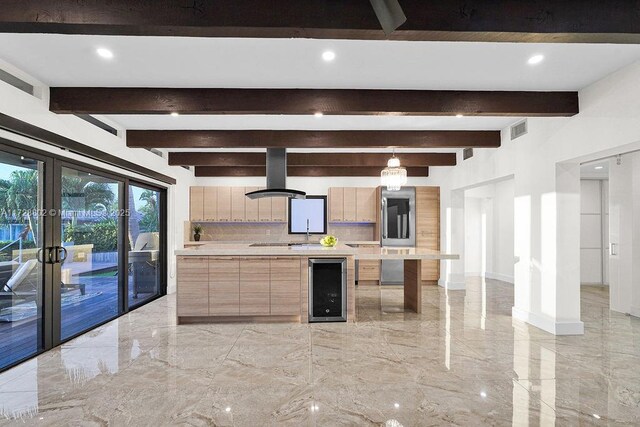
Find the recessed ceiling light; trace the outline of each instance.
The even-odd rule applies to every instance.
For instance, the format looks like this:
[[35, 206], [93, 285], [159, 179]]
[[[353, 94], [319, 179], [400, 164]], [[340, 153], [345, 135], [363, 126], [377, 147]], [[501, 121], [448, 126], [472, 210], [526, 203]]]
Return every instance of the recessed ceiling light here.
[[179, 113], [177, 112], [172, 112], [169, 114], [173, 117], [178, 117], [179, 115]]
[[98, 48], [97, 50], [96, 48], [96, 53], [101, 57], [107, 59], [112, 59], [114, 56], [113, 52], [111, 50], [104, 48]]
[[323, 117], [323, 113], [321, 112], [318, 112], [314, 113], [314, 115], [316, 118], [320, 118]]
[[530, 65], [534, 65], [539, 63], [543, 61], [544, 59], [544, 55], [540, 54], [538, 54], [529, 58], [528, 62]]
[[331, 51], [324, 51], [322, 55], [323, 60], [329, 62], [334, 60], [336, 56], [335, 52]]
[[461, 118], [464, 116], [461, 114], [456, 114], [455, 118], [456, 117], [457, 118]]
[[604, 166], [597, 166], [596, 165], [595, 170], [600, 170], [604, 169]]

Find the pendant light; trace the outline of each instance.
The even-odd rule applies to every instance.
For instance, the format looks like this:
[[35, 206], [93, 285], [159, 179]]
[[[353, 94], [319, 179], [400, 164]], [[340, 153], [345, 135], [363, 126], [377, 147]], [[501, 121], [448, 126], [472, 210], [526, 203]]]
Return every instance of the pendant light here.
[[381, 171], [381, 185], [386, 186], [388, 191], [399, 191], [403, 185], [406, 185], [407, 181], [407, 172], [405, 168], [400, 166], [400, 160], [395, 155], [395, 148], [393, 151], [392, 157], [388, 160], [387, 167]]

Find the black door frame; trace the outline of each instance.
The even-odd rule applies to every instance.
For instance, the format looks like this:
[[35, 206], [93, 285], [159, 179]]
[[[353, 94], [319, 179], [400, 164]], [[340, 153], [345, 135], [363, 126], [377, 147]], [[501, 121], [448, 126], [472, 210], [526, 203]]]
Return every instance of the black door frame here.
[[[134, 178], [77, 160], [51, 153], [0, 137], [0, 150], [13, 154], [22, 155], [43, 162], [44, 176], [42, 182], [42, 209], [47, 212], [53, 208], [55, 213], [61, 212], [61, 172], [63, 167], [90, 173], [102, 177], [115, 180], [121, 183], [119, 194], [119, 211], [128, 213], [128, 193], [130, 184], [160, 192], [160, 260], [161, 285], [155, 296], [131, 307], [128, 306], [128, 252], [126, 243], [128, 238], [128, 222], [125, 215], [119, 215], [118, 252], [118, 314], [79, 333], [64, 339], [61, 338], [61, 309], [60, 302], [61, 264], [53, 264], [43, 263], [42, 304], [41, 324], [38, 329], [41, 334], [37, 352], [0, 369], [2, 372], [72, 339], [159, 298], [167, 294], [167, 239], [169, 231], [167, 225], [167, 188], [141, 179]], [[44, 233], [43, 248], [62, 246], [61, 223], [61, 215], [52, 215], [46, 214], [41, 217]]]

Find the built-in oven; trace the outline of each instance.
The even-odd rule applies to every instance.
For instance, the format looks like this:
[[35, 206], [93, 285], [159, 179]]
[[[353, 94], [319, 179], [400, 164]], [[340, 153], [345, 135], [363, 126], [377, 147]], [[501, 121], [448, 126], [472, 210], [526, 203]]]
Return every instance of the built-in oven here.
[[[416, 225], [415, 220], [416, 198], [415, 187], [404, 187], [397, 191], [390, 191], [383, 188], [381, 192], [381, 245], [384, 247], [415, 247], [416, 237]], [[404, 265], [402, 260], [383, 260], [381, 267], [381, 284], [403, 284], [404, 280]]]

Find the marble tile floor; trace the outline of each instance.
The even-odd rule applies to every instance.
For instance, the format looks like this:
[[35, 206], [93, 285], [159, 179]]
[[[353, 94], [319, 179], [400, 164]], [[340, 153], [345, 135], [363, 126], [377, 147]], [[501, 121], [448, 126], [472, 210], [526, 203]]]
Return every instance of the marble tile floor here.
[[582, 311], [586, 329], [585, 336], [557, 337], [512, 319], [513, 285], [470, 278], [467, 291], [447, 291], [438, 287], [424, 287], [423, 314], [402, 313], [402, 289], [397, 287], [361, 287], [357, 289], [357, 324], [275, 324], [175, 325], [175, 295], [167, 296], [99, 328], [0, 375], [0, 425], [235, 426], [291, 425], [298, 426], [351, 426], [514, 425], [518, 426], [577, 425], [640, 425], [640, 319], [609, 312], [607, 288], [582, 287]]

